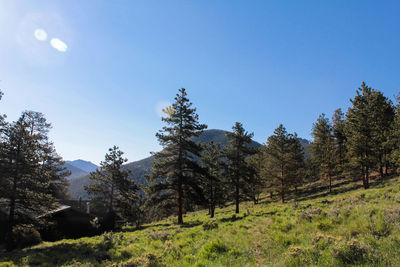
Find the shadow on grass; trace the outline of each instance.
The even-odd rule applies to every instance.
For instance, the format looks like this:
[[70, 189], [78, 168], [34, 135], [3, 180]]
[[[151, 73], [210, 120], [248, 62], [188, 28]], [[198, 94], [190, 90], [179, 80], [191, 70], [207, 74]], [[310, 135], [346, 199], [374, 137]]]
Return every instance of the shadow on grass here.
[[225, 218], [220, 219], [221, 222], [233, 222], [244, 218], [244, 216], [239, 216], [233, 215], [233, 216]]
[[2, 255], [0, 255], [0, 261], [12, 261], [15, 265], [42, 266], [57, 266], [76, 263], [89, 263], [93, 264], [102, 262], [110, 259], [110, 256], [107, 251], [108, 250], [104, 245], [100, 244], [76, 243], [71, 244], [69, 243], [61, 243], [59, 244], [54, 244], [50, 247], [36, 248], [10, 252]]
[[201, 225], [202, 223], [201, 221], [197, 220], [195, 221], [187, 222], [180, 225], [178, 225], [182, 228], [189, 228]]

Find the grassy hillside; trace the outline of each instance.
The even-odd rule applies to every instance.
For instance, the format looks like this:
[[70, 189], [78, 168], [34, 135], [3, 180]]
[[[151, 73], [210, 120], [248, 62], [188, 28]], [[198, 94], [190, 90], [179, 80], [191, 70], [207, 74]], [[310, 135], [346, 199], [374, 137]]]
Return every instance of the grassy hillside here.
[[75, 240], [63, 240], [52, 243], [46, 243], [27, 249], [0, 256], [0, 262], [6, 265], [43, 265], [54, 266], [58, 265], [139, 266], [302, 266], [306, 265], [325, 266], [361, 265], [366, 266], [398, 266], [400, 259], [400, 178], [397, 177], [373, 184], [370, 190], [361, 189], [358, 183], [342, 181], [335, 184], [333, 194], [327, 195], [322, 185], [314, 184], [302, 189], [302, 195], [286, 204], [281, 204], [266, 198], [258, 205], [254, 206], [250, 203], [243, 203], [240, 215], [235, 215], [233, 205], [217, 210], [215, 220], [209, 220], [206, 210], [185, 215], [185, 225], [176, 225], [173, 218], [144, 226], [141, 230], [135, 230], [128, 227], [117, 233], [107, 233], [100, 236]]

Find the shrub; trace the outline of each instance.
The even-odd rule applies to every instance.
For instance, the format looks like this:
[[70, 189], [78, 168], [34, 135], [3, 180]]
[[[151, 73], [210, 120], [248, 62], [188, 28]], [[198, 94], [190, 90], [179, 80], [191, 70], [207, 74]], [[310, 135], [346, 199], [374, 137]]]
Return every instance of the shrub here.
[[149, 237], [155, 240], [160, 240], [164, 241], [168, 239], [170, 235], [170, 233], [166, 232], [154, 232], [149, 234]]
[[371, 213], [370, 224], [369, 222], [368, 229], [371, 234], [379, 238], [382, 237], [387, 237], [391, 232], [393, 228], [393, 226], [388, 217], [382, 212], [377, 212], [379, 213]]
[[361, 264], [366, 262], [367, 258], [367, 250], [363, 247], [360, 244], [357, 240], [352, 240], [345, 243], [339, 243], [339, 245], [333, 249], [332, 253], [333, 257], [340, 261], [341, 263], [346, 264]]
[[117, 245], [121, 244], [123, 237], [121, 233], [119, 233], [107, 232], [103, 234], [101, 238], [100, 245], [102, 247], [106, 250], [108, 250], [116, 246]]
[[30, 246], [32, 246], [38, 244], [42, 241], [41, 238], [40, 233], [35, 229], [33, 225], [28, 224], [30, 225], [20, 224], [22, 225], [17, 225], [13, 227], [12, 235], [12, 239], [13, 247], [16, 248], [24, 248]]
[[204, 258], [215, 258], [220, 254], [224, 253], [224, 252], [228, 251], [227, 247], [220, 240], [216, 240], [208, 243], [205, 245], [204, 245], [201, 253]]
[[209, 230], [218, 228], [218, 222], [214, 219], [210, 220], [209, 220], [203, 223], [203, 225], [202, 225], [204, 230]]
[[323, 220], [317, 223], [318, 230], [319, 229], [323, 231], [326, 231], [332, 228], [332, 221], [329, 219], [323, 219]]

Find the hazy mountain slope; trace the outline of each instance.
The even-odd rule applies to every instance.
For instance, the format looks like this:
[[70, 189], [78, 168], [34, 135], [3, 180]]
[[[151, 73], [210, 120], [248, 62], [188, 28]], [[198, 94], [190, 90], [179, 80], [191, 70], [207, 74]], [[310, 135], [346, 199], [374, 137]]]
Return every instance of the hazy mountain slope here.
[[78, 160], [70, 161], [65, 162], [80, 169], [88, 173], [89, 173], [96, 170], [98, 167], [98, 166], [89, 161], [86, 161], [79, 159]]
[[84, 176], [88, 174], [89, 173], [85, 171], [68, 163], [65, 163], [64, 166], [66, 169], [66, 171], [70, 171], [71, 173], [72, 174], [65, 178], [69, 179], [67, 180], [72, 180], [77, 178], [80, 177]]
[[[144, 159], [138, 161], [125, 164], [123, 167], [132, 170], [129, 177], [134, 180], [139, 184], [146, 185], [147, 183], [145, 176], [147, 174], [151, 171], [152, 166], [153, 156], [151, 156]], [[208, 143], [213, 140], [215, 143], [219, 143], [223, 146], [226, 146], [228, 143], [228, 139], [226, 136], [227, 131], [215, 129], [205, 130], [199, 137], [194, 138], [195, 142]], [[77, 198], [82, 197], [83, 199], [87, 199], [87, 194], [83, 187], [90, 184], [89, 175], [81, 177], [77, 178], [71, 181], [69, 189], [70, 193], [72, 197]], [[298, 138], [302, 144], [304, 148], [309, 142], [305, 139]], [[255, 141], [251, 142], [251, 146], [257, 148], [261, 146], [261, 144]]]

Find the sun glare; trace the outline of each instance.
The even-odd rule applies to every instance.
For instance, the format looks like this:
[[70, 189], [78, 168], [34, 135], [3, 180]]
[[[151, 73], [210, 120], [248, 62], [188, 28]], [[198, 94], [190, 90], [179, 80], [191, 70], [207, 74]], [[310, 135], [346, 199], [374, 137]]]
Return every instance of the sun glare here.
[[36, 39], [40, 41], [44, 41], [47, 40], [47, 34], [45, 30], [41, 29], [37, 29], [34, 31], [34, 35]]
[[66, 51], [68, 47], [63, 41], [57, 38], [52, 38], [50, 42], [51, 46], [57, 50], [61, 52], [66, 52]]

